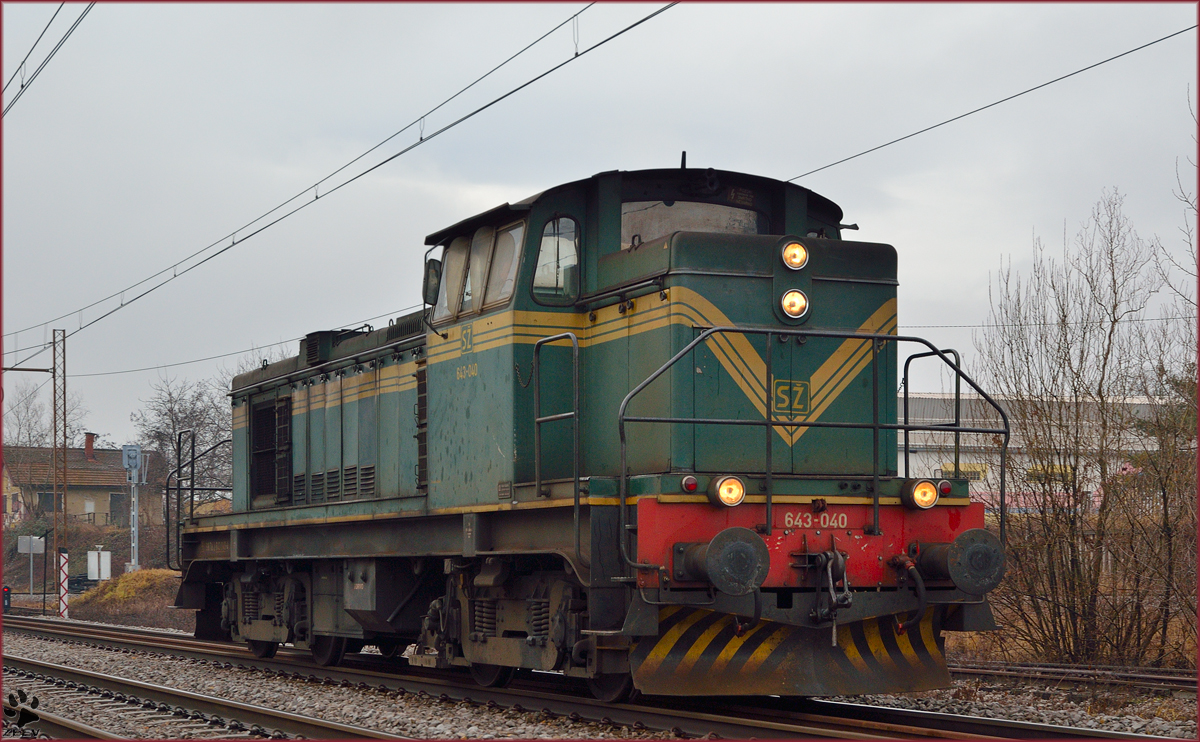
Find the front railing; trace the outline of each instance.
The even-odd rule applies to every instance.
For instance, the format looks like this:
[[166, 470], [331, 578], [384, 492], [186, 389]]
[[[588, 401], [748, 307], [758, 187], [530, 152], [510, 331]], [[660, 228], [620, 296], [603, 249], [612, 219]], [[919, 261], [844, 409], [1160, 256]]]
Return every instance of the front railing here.
[[[772, 438], [776, 428], [815, 428], [870, 429], [873, 437], [872, 478], [872, 522], [867, 533], [879, 536], [880, 433], [885, 430], [903, 430], [905, 445], [905, 474], [908, 475], [908, 435], [910, 431], [954, 433], [956, 455], [960, 435], [964, 433], [1002, 435], [999, 484], [1000, 538], [1005, 541], [1006, 506], [1005, 501], [1005, 477], [1007, 450], [1010, 436], [1008, 419], [1003, 409], [975, 382], [962, 371], [957, 352], [940, 350], [923, 338], [851, 331], [766, 328], [728, 326], [708, 328], [627, 394], [619, 407], [618, 422], [620, 442], [619, 521], [619, 550], [624, 563], [637, 570], [658, 570], [660, 565], [637, 562], [630, 556], [629, 541], [627, 438], [626, 423], [759, 426], [765, 429], [765, 534], [770, 535], [772, 528], [773, 483]], [[681, 417], [631, 416], [626, 413], [629, 405], [640, 393], [698, 346], [718, 334], [762, 335], [766, 337], [764, 420]], [[860, 339], [871, 344], [872, 418], [871, 423], [784, 420], [776, 419], [770, 396], [772, 372], [771, 340], [788, 337], [809, 338]], [[904, 342], [925, 346], [929, 350], [911, 357], [937, 357], [953, 370], [956, 382], [955, 421], [949, 425], [916, 425], [908, 423], [908, 405], [907, 384], [909, 360], [905, 364], [904, 424], [880, 422], [880, 383], [877, 357], [887, 344]], [[1003, 428], [961, 426], [961, 381], [965, 381], [997, 412], [1003, 423]], [[946, 353], [952, 353], [956, 360], [952, 362]]]
[[[198, 454], [196, 452], [195, 432], [190, 429], [177, 432], [176, 449], [176, 468], [169, 473], [166, 479], [166, 496], [164, 500], [165, 545], [168, 569], [182, 570], [182, 540], [184, 482], [188, 483], [186, 490], [189, 496], [188, 520], [195, 519], [195, 496], [197, 492], [232, 492], [230, 487], [196, 487], [196, 462], [223, 445], [232, 443], [232, 439], [225, 439]], [[172, 549], [171, 537], [172, 527], [170, 511], [171, 493], [173, 489], [176, 494], [176, 507], [174, 523], [175, 539], [175, 548]], [[190, 456], [184, 461], [184, 441], [186, 436], [189, 440]], [[175, 487], [171, 485], [171, 479], [175, 479]]]

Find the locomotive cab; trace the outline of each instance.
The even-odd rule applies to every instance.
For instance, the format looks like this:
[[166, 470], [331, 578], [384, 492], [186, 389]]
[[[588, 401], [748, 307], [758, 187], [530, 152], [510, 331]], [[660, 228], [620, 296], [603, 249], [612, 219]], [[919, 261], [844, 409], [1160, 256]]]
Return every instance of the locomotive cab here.
[[[180, 547], [186, 577], [176, 605], [199, 609], [198, 626], [245, 640], [260, 654], [289, 641], [329, 664], [363, 643], [431, 667], [466, 666], [482, 684], [503, 685], [517, 668], [553, 670], [586, 679], [598, 697], [614, 701], [628, 693], [821, 695], [923, 689], [948, 684], [941, 631], [993, 628], [985, 596], [1003, 575], [1004, 553], [962, 480], [925, 480], [901, 470], [897, 435], [906, 429], [895, 399], [901, 341], [951, 362], [927, 341], [897, 336], [896, 251], [889, 245], [843, 240], [842, 212], [832, 201], [798, 186], [743, 173], [681, 169], [602, 173], [478, 215], [428, 236], [422, 312], [397, 319], [386, 329], [312, 333], [297, 356], [234, 379], [234, 513], [188, 521]], [[941, 425], [945, 434], [1005, 433]]]

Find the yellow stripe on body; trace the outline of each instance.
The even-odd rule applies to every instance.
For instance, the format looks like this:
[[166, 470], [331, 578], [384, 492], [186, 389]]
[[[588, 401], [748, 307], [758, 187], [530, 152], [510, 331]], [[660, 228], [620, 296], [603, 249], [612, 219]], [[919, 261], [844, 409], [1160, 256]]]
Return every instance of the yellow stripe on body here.
[[[490, 350], [510, 343], [533, 344], [546, 337], [565, 332], [575, 333], [582, 348], [672, 326], [710, 327], [735, 325], [721, 310], [700, 294], [688, 288], [676, 286], [668, 290], [669, 303], [621, 315], [615, 305], [597, 311], [597, 321], [592, 323], [581, 313], [527, 311], [508, 311], [471, 321], [472, 352]], [[708, 347], [757, 412], [766, 418], [769, 400], [765, 361], [745, 334], [722, 333], [710, 337]], [[810, 414], [798, 418], [798, 422], [815, 421], [870, 362], [870, 341], [849, 338], [810, 377]], [[430, 363], [454, 361], [462, 356], [462, 325], [445, 328], [448, 339], [432, 339], [428, 356]], [[894, 334], [896, 327], [896, 299], [889, 299], [857, 328], [857, 332]], [[779, 427], [775, 431], [790, 447], [809, 429]], [[554, 344], [566, 345], [569, 341], [563, 340]]]
[[842, 624], [837, 626], [837, 643], [851, 663], [859, 672], [865, 675], [872, 672], [861, 655], [848, 624]]
[[864, 635], [869, 649], [878, 662], [888, 670], [897, 671], [898, 669], [882, 640], [877, 621], [873, 620], [867, 620], [862, 622]]
[[655, 672], [684, 633], [695, 623], [705, 616], [708, 612], [697, 610], [681, 620], [670, 628], [655, 645], [641, 665], [641, 672], [650, 673]]

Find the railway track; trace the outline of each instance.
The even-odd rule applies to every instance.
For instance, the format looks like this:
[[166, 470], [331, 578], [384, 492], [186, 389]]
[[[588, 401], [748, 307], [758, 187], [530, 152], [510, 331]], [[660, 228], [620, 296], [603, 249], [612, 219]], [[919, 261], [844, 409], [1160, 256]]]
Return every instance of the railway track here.
[[[118, 647], [117, 651], [147, 651], [184, 657], [211, 667], [250, 669], [267, 677], [302, 682], [380, 690], [395, 694], [422, 693], [447, 703], [470, 703], [582, 719], [636, 728], [672, 730], [680, 737], [760, 738], [833, 737], [848, 739], [906, 738], [1043, 739], [1068, 738], [1159, 739], [1144, 735], [1071, 728], [808, 699], [726, 699], [644, 698], [636, 703], [606, 705], [589, 698], [583, 684], [538, 673], [521, 675], [506, 689], [481, 688], [463, 675], [434, 674], [368, 654], [349, 656], [342, 666], [330, 669], [312, 664], [308, 653], [284, 648], [272, 660], [258, 660], [242, 645], [197, 640], [189, 635], [8, 616], [4, 628], [37, 634], [55, 640]], [[343, 734], [293, 732], [307, 736], [348, 738]], [[196, 710], [223, 718], [230, 712]], [[284, 725], [273, 722], [275, 729], [284, 730]]]
[[[153, 730], [154, 736], [233, 739], [290, 738], [341, 739], [407, 739], [400, 736], [239, 702], [91, 672], [40, 661], [7, 655], [3, 658], [5, 687], [20, 687], [30, 698], [51, 699], [59, 706], [70, 708], [89, 707], [95, 715], [123, 717], [122, 721]], [[122, 735], [107, 733], [85, 724], [65, 721], [62, 716], [31, 709], [39, 717], [38, 726], [49, 735], [41, 717], [46, 716], [56, 732], [65, 732], [68, 738], [121, 739]]]
[[1194, 671], [1164, 668], [1084, 667], [1056, 664], [958, 663], [951, 663], [950, 670], [952, 675], [963, 676], [1015, 679], [1058, 685], [1071, 684], [1103, 685], [1165, 691], [1197, 691], [1197, 678]]

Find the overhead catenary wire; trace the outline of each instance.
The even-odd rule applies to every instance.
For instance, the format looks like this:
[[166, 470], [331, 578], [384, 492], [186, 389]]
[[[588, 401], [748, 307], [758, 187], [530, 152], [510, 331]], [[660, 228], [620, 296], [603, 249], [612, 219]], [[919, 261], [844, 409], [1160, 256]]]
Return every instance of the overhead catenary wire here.
[[[18, 75], [24, 68], [30, 56], [49, 28], [59, 13], [65, 5], [65, 0], [58, 7], [45, 27], [23, 59], [21, 63], [17, 66], [9, 80], [5, 84], [1, 92], [6, 92], [8, 88]], [[24, 87], [24, 81], [21, 86]]]
[[[498, 97], [466, 114], [334, 187], [319, 197], [323, 198], [339, 190], [492, 107], [574, 61], [630, 31], [678, 4], [678, 0], [662, 7], [616, 32], [563, 62], [554, 66]], [[99, 322], [174, 280], [215, 258], [316, 202], [319, 198], [315, 197], [246, 234], [239, 241], [235, 235], [229, 245], [180, 271], [174, 272], [171, 277], [151, 287], [86, 323], [81, 323], [79, 327], [67, 334], [68, 338]], [[44, 348], [18, 361], [13, 365], [20, 365], [45, 352]], [[48, 324], [40, 323], [28, 329]], [[72, 312], [62, 317], [77, 313]]]
[[[313, 194], [305, 206], [332, 192], [320, 193], [320, 187], [327, 181], [339, 174], [414, 126], [423, 126], [426, 118], [439, 110], [511, 62], [592, 7], [593, 2], [555, 26], [521, 49], [438, 104], [361, 154], [274, 207], [207, 245], [157, 272], [133, 284], [84, 306], [43, 322], [3, 334], [6, 337], [50, 324], [92, 308], [118, 297], [170, 272], [172, 277], [153, 287], [158, 288], [190, 270], [192, 266], [180, 272], [179, 268], [191, 260], [231, 240], [237, 245], [248, 237], [237, 240], [237, 235], [245, 231], [306, 195]], [[140, 297], [139, 296], [127, 302], [122, 299], [120, 308]], [[20, 351], [5, 351], [11, 353]], [[285, 215], [290, 216], [294, 211]]]
[[0, 114], [0, 118], [6, 115], [16, 103], [30, 88], [34, 81], [83, 20], [94, 6], [96, 2], [90, 2], [64, 35], [21, 88]]
[[1186, 28], [1080, 69], [996, 101], [882, 144], [809, 171], [789, 179], [785, 182], [792, 182], [855, 159], [954, 122], [1069, 78], [1162, 42], [1197, 28], [1197, 24]]
[[[296, 337], [256, 346], [243, 350], [219, 354], [191, 360], [161, 364], [131, 369], [103, 372], [98, 372], [75, 374], [68, 374], [68, 378], [97, 377], [130, 374], [176, 367], [247, 354], [259, 350], [288, 344], [302, 340], [303, 336]], [[385, 317], [389, 317], [419, 308], [423, 305], [413, 305], [408, 307], [344, 325], [342, 326], [359, 326]]]

